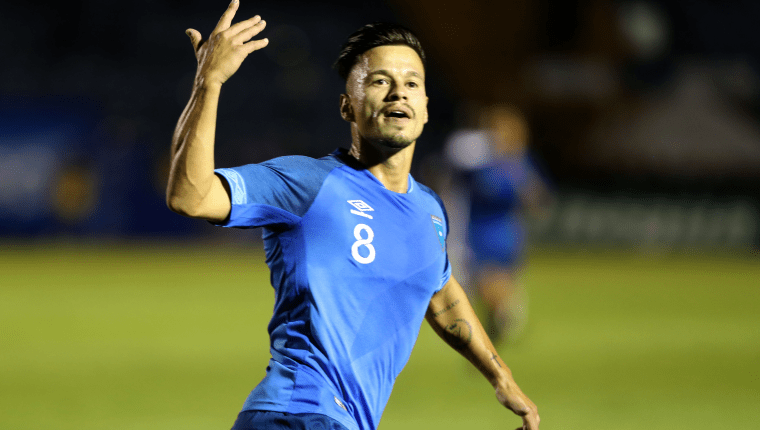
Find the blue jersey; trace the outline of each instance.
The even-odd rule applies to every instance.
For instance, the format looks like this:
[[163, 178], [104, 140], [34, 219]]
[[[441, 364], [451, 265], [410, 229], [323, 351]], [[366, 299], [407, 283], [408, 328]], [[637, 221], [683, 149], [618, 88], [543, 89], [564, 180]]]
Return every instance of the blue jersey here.
[[320, 413], [331, 417], [353, 430], [375, 429], [390, 395], [394, 381], [408, 360], [431, 298], [450, 278], [450, 270], [444, 243], [448, 230], [445, 211], [440, 200], [431, 190], [409, 178], [408, 193], [393, 193], [342, 149], [320, 159], [297, 156], [282, 157], [260, 164], [215, 171], [230, 184], [232, 206], [229, 220], [222, 224], [229, 227], [263, 227], [264, 246], [275, 294], [274, 312], [269, 326], [271, 358], [265, 377], [247, 398], [242, 410], [265, 410], [293, 413]]
[[505, 158], [493, 161], [471, 172], [469, 178], [471, 198], [470, 211], [470, 222], [468, 230], [469, 242], [477, 264], [494, 263], [509, 266], [519, 264], [525, 240], [522, 212], [523, 206], [521, 194], [530, 192], [536, 177], [535, 170], [526, 154], [518, 158]]

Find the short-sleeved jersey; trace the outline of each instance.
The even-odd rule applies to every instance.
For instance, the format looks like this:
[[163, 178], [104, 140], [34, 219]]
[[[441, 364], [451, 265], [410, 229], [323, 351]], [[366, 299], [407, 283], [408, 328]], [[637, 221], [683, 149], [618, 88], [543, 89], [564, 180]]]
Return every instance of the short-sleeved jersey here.
[[470, 206], [470, 221], [468, 231], [468, 239], [477, 264], [493, 263], [510, 266], [520, 264], [525, 238], [522, 213], [523, 205], [521, 194], [530, 193], [537, 180], [536, 170], [528, 156], [524, 155], [518, 158], [504, 158], [490, 162], [472, 171], [468, 175], [471, 201]]
[[334, 418], [352, 430], [375, 429], [391, 393], [393, 383], [409, 358], [431, 298], [449, 280], [450, 272], [445, 243], [448, 230], [446, 214], [439, 196], [409, 176], [408, 193], [393, 193], [343, 149], [321, 159], [298, 156], [281, 157], [263, 163], [216, 171], [230, 186], [232, 207], [230, 217], [223, 225], [230, 227], [263, 227], [264, 246], [275, 294], [274, 313], [269, 325], [271, 358], [266, 375], [247, 398], [242, 410], [266, 410], [293, 413], [320, 413]]

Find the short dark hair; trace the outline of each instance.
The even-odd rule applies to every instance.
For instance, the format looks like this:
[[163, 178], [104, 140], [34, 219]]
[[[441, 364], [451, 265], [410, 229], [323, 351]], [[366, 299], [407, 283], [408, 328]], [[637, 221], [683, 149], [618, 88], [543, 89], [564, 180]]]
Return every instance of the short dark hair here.
[[348, 81], [348, 75], [360, 56], [365, 52], [375, 47], [387, 45], [405, 45], [415, 50], [421, 60], [424, 68], [426, 60], [425, 54], [420, 42], [416, 35], [409, 29], [398, 24], [379, 22], [375, 22], [362, 27], [349, 36], [347, 40], [343, 45], [337, 59], [333, 65], [333, 67], [344, 80]]

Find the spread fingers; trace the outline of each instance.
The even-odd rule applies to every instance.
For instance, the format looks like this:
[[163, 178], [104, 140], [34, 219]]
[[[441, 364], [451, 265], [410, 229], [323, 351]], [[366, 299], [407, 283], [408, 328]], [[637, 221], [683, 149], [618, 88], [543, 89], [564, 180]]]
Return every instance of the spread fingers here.
[[239, 0], [232, 0], [226, 11], [224, 12], [217, 25], [212, 32], [212, 36], [213, 35], [228, 29], [230, 26], [239, 5]]
[[[230, 28], [230, 32], [235, 35], [232, 37], [232, 41], [236, 44], [242, 44], [248, 41], [252, 38], [260, 33], [266, 26], [266, 21], [257, 16], [247, 20], [236, 24]], [[234, 33], [232, 33], [233, 30], [238, 30]]]

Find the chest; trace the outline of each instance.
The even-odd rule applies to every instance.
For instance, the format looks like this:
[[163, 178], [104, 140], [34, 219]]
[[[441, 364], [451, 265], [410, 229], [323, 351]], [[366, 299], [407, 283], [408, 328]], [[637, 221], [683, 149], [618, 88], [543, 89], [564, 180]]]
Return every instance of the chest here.
[[309, 260], [313, 263], [348, 273], [361, 272], [363, 276], [402, 279], [431, 266], [431, 282], [438, 275], [445, 260], [445, 243], [446, 227], [442, 209], [435, 201], [420, 190], [407, 194], [393, 193], [361, 179], [336, 177], [328, 179], [309, 210], [303, 218], [302, 225]]

